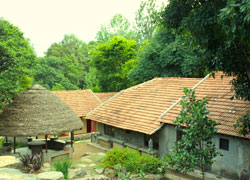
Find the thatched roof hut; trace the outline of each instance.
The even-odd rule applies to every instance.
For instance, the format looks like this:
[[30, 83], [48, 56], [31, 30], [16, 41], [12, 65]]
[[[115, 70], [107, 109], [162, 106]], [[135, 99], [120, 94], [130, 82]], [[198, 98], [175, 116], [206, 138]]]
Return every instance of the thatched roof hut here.
[[76, 130], [82, 128], [83, 126], [82, 122], [69, 106], [58, 97], [47, 90], [43, 87], [39, 85], [33, 85], [30, 89], [19, 95], [15, 98], [13, 102], [4, 109], [2, 114], [0, 114], [0, 136], [34, 136], [52, 134], [56, 134], [60, 132]]

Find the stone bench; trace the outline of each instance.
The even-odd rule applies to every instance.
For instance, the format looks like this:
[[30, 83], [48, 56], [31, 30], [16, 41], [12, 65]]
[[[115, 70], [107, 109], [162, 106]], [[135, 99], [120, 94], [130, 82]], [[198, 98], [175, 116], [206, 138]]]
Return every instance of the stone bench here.
[[141, 147], [140, 146], [139, 151], [141, 155], [145, 154], [154, 155], [158, 155], [158, 150], [154, 149], [153, 148], [151, 152], [148, 151], [148, 147]]
[[124, 143], [125, 147], [129, 148], [127, 149], [137, 150], [138, 151], [139, 150], [139, 146], [134, 144], [128, 143]]
[[106, 149], [112, 148], [112, 142], [110, 137], [104, 136], [98, 136], [97, 138], [99, 143], [101, 143], [99, 144], [105, 148], [108, 148]]
[[114, 138], [111, 138], [111, 140], [113, 143], [113, 148], [120, 148], [121, 149], [125, 147], [124, 145], [124, 141]]

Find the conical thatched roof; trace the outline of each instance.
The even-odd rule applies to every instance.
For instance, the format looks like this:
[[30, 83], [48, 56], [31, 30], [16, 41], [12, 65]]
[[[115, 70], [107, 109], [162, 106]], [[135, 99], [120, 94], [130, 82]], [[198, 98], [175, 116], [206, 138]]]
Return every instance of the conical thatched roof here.
[[34, 136], [50, 134], [56, 134], [63, 131], [70, 131], [82, 128], [83, 126], [82, 122], [69, 106], [58, 97], [47, 90], [43, 87], [39, 85], [33, 85], [30, 89], [23, 93], [17, 96], [14, 100], [9, 106], [4, 109], [2, 114], [0, 114], [0, 136]]

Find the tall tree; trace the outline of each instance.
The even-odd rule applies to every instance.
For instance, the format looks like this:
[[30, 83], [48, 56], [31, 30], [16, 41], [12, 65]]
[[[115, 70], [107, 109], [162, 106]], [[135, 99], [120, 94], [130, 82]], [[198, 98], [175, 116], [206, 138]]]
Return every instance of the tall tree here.
[[137, 43], [133, 40], [128, 40], [123, 37], [115, 36], [108, 41], [109, 42], [99, 44], [93, 52], [92, 55], [92, 60], [91, 64], [96, 68], [97, 72], [97, 78], [99, 82], [99, 86], [101, 91], [119, 91], [130, 86], [131, 84], [127, 77], [129, 69], [131, 69], [134, 64], [134, 60], [136, 53], [136, 49]]
[[138, 62], [134, 69], [130, 72], [129, 77], [132, 81], [143, 82], [151, 79], [155, 77], [203, 77], [205, 70], [205, 66], [204, 61], [202, 58], [203, 51], [199, 47], [194, 47], [188, 43], [184, 42], [186, 37], [179, 36], [172, 30], [162, 28], [158, 30], [158, 31], [152, 39], [138, 54]]
[[63, 60], [64, 59], [71, 59], [73, 64], [81, 74], [78, 77], [79, 84], [74, 84], [76, 85], [80, 88], [84, 88], [85, 86], [85, 76], [88, 70], [89, 54], [88, 45], [82, 41], [78, 39], [75, 35], [71, 34], [66, 34], [61, 42], [57, 43], [53, 43], [48, 49], [46, 53], [46, 57], [52, 56], [57, 57]]
[[[188, 1], [184, 0], [171, 0], [163, 14], [163, 24], [167, 27], [175, 28], [180, 33], [187, 31], [190, 32], [193, 42], [204, 49], [209, 70], [221, 70], [230, 75], [236, 75], [232, 82], [235, 93], [235, 97], [244, 100], [250, 101], [250, 21], [250, 0], [223, 0], [217, 1], [209, 0], [205, 1], [201, 0], [192, 0]], [[250, 129], [249, 118], [249, 111], [244, 116], [238, 120], [235, 126], [240, 129], [239, 133], [245, 134], [250, 132], [246, 129]]]
[[130, 22], [121, 14], [116, 14], [110, 21], [110, 23], [106, 26], [102, 25], [96, 36], [97, 41], [101, 43], [107, 42], [108, 40], [117, 35], [120, 36], [124, 37], [127, 39], [133, 39], [135, 38], [135, 34], [133, 30], [131, 29]]
[[182, 139], [176, 142], [173, 149], [172, 153], [167, 157], [170, 165], [179, 171], [186, 172], [193, 171], [195, 167], [199, 167], [201, 171], [204, 178], [205, 165], [212, 165], [214, 158], [219, 154], [216, 150], [215, 144], [212, 141], [212, 139], [217, 130], [215, 127], [219, 124], [214, 120], [210, 120], [208, 117], [209, 112], [208, 112], [206, 107], [208, 103], [204, 97], [202, 100], [196, 100], [195, 91], [189, 90], [187, 88], [184, 90], [185, 96], [184, 100], [181, 103], [182, 109], [174, 124], [176, 124], [178, 129], [183, 128], [183, 134]]
[[23, 34], [18, 28], [2, 18], [0, 18], [0, 109], [5, 105], [9, 103], [16, 94], [23, 91], [31, 86], [32, 80], [32, 73], [30, 70], [34, 64], [35, 54], [28, 40], [24, 38]]
[[63, 58], [63, 59], [56, 57], [51, 56], [49, 57], [38, 58], [36, 62], [37, 64], [35, 68], [34, 67], [35, 75], [35, 82], [42, 85], [48, 89], [54, 89], [52, 90], [59, 89], [63, 89], [70, 90], [79, 89], [78, 84], [79, 86], [79, 79], [81, 75], [81, 73], [78, 68], [77, 65], [74, 64], [71, 59], [67, 58]]
[[236, 93], [236, 97], [246, 100], [250, 100], [250, 21], [249, 13], [250, 9], [250, 0], [222, 0], [218, 1], [210, 0], [192, 0], [188, 1], [184, 0], [170, 0], [163, 14], [163, 24], [168, 28], [175, 28], [180, 33], [188, 31], [190, 34], [194, 43], [204, 49], [206, 53], [206, 60], [210, 70], [221, 70], [230, 75], [237, 75], [233, 81], [234, 89]]
[[150, 40], [153, 36], [154, 32], [156, 31], [157, 25], [159, 21], [160, 17], [160, 12], [159, 8], [157, 8], [156, 4], [156, 0], [144, 0], [146, 1], [141, 1], [140, 7], [136, 13], [136, 17], [135, 18], [136, 22], [135, 29], [138, 43], [140, 44], [145, 40]]

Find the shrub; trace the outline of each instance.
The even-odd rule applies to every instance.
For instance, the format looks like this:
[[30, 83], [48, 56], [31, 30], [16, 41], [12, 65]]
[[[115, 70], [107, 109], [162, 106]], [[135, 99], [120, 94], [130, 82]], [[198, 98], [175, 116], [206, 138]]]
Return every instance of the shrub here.
[[36, 171], [40, 170], [43, 164], [43, 155], [41, 154], [29, 155], [31, 154], [22, 155], [20, 154], [19, 156], [20, 160], [23, 164], [25, 168], [26, 168], [28, 172], [32, 169], [35, 171]]
[[165, 162], [156, 157], [148, 155], [140, 155], [139, 152], [133, 150], [129, 150], [128, 148], [121, 149], [115, 148], [114, 149], [107, 153], [102, 164], [101, 165], [106, 168], [112, 168], [116, 165], [119, 164], [126, 169], [127, 172], [139, 174], [140, 173], [163, 174], [165, 174], [166, 170], [165, 166]]
[[53, 165], [56, 171], [62, 172], [64, 176], [65, 179], [68, 179], [68, 171], [69, 167], [72, 165], [72, 162], [67, 159], [69, 158], [64, 158], [66, 159], [60, 160], [62, 161], [58, 160], [53, 163]]

